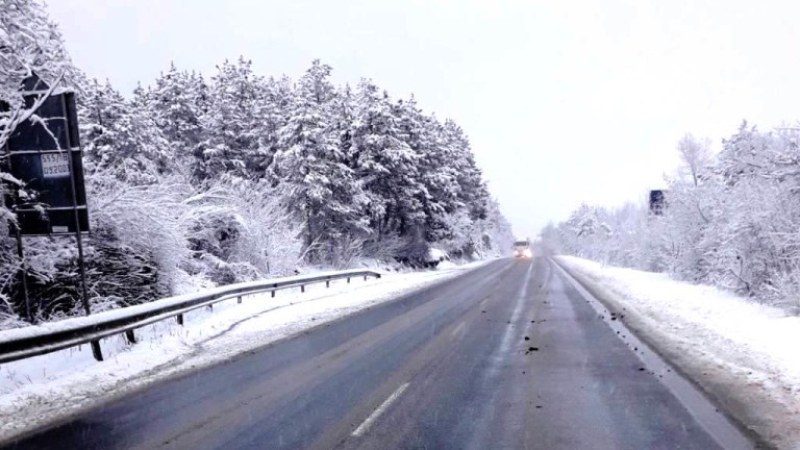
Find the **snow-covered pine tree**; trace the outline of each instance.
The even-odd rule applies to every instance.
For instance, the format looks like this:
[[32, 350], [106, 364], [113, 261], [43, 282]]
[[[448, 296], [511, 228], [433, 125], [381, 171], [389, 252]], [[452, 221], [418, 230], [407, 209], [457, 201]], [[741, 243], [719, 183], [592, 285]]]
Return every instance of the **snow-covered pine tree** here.
[[362, 80], [358, 86], [355, 119], [351, 136], [352, 142], [350, 160], [354, 162], [357, 177], [363, 184], [368, 201], [367, 209], [372, 229], [378, 242], [388, 238], [399, 237], [407, 241], [401, 258], [425, 258], [428, 248], [424, 234], [425, 213], [420, 199], [427, 195], [425, 185], [421, 182], [419, 161], [420, 157], [404, 140], [393, 105], [385, 92], [381, 93], [377, 86], [369, 80]]
[[459, 188], [459, 201], [469, 209], [470, 217], [474, 220], [485, 218], [486, 203], [489, 197], [488, 190], [484, 181], [481, 171], [476, 164], [469, 140], [461, 127], [451, 120], [446, 120], [444, 124], [444, 144], [447, 148], [448, 160], [452, 162], [454, 171], [457, 175], [457, 181]]
[[295, 103], [295, 94], [292, 82], [289, 78], [284, 76], [277, 79], [271, 77], [264, 82], [263, 91], [255, 105], [255, 113], [259, 120], [256, 131], [257, 137], [257, 147], [248, 153], [246, 164], [248, 171], [254, 179], [266, 179], [274, 184], [277, 180], [272, 177], [271, 167], [278, 149], [280, 131], [288, 122], [290, 113]]
[[85, 93], [79, 100], [79, 115], [81, 134], [85, 158], [85, 167], [88, 174], [95, 172], [110, 172], [122, 180], [135, 184], [146, 184], [155, 183], [159, 176], [175, 169], [175, 160], [171, 157], [169, 144], [147, 110], [125, 99], [107, 81], [102, 84], [93, 79], [84, 89]]
[[419, 157], [417, 162], [420, 181], [425, 188], [418, 191], [417, 200], [421, 203], [425, 218], [423, 234], [427, 242], [435, 242], [447, 237], [451, 233], [445, 224], [447, 215], [458, 208], [458, 187], [452, 161], [449, 161], [442, 145], [440, 124], [432, 117], [425, 116], [418, 107], [413, 96], [407, 101], [400, 100], [395, 107], [401, 138]]
[[316, 60], [298, 82], [296, 96], [287, 124], [279, 131], [277, 149], [272, 169], [275, 178], [282, 184], [287, 195], [286, 202], [304, 224], [304, 236], [307, 254], [310, 261], [320, 262], [325, 254], [330, 254], [339, 239], [346, 238], [357, 226], [362, 198], [352, 170], [346, 163], [346, 155], [342, 152], [332, 108], [337, 92], [329, 80], [331, 68]]
[[451, 120], [447, 120], [443, 125], [435, 121], [433, 129], [434, 144], [424, 156], [428, 163], [424, 172], [431, 189], [435, 194], [431, 196], [443, 207], [428, 216], [431, 241], [442, 241], [451, 255], [459, 257], [471, 257], [483, 247], [481, 232], [483, 226], [478, 224], [487, 218], [487, 203], [490, 199], [480, 171], [476, 166], [469, 141], [461, 128]]
[[195, 72], [179, 71], [172, 62], [168, 70], [157, 78], [152, 88], [147, 90], [144, 100], [155, 122], [169, 143], [173, 157], [180, 161], [180, 165], [184, 166], [188, 164], [193, 151], [203, 138], [203, 128], [201, 124], [201, 119], [208, 110], [207, 101], [208, 97], [207, 86], [201, 75]]
[[484, 227], [484, 237], [482, 240], [483, 245], [482, 249], [484, 255], [505, 256], [511, 249], [515, 240], [514, 232], [510, 223], [501, 212], [499, 202], [493, 198], [487, 202], [487, 216]]
[[249, 178], [247, 161], [259, 148], [259, 127], [262, 119], [257, 116], [257, 104], [263, 93], [263, 79], [253, 74], [250, 61], [240, 57], [234, 64], [226, 60], [221, 66], [217, 66], [218, 72], [211, 80], [207, 113], [202, 116], [201, 124], [204, 130], [204, 138], [194, 150], [195, 160], [193, 172], [194, 181], [202, 185], [207, 184], [223, 175], [243, 179]]

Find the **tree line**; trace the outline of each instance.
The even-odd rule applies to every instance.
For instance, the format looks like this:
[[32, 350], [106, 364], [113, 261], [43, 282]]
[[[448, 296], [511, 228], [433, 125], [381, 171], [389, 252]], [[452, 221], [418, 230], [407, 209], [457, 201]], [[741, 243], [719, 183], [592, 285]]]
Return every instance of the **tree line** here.
[[717, 154], [711, 153], [708, 140], [686, 135], [678, 142], [677, 149], [682, 160], [682, 167], [668, 179], [664, 208], [655, 214], [645, 205], [632, 204], [616, 209], [583, 205], [562, 223], [548, 226], [542, 233], [542, 239], [563, 252], [615, 265], [669, 273], [678, 279], [717, 286], [768, 303], [800, 311], [800, 212], [800, 128], [787, 127], [764, 131], [743, 122], [735, 133], [722, 141], [722, 150]]
[[[298, 78], [263, 76], [254, 72], [248, 59], [221, 62], [211, 77], [171, 65], [155, 80], [139, 87], [127, 98], [108, 82], [90, 79], [71, 63], [56, 25], [50, 22], [42, 5], [37, 1], [0, 0], [0, 57], [15, 63], [0, 65], [0, 101], [10, 106], [0, 113], [0, 147], [20, 120], [36, 120], [36, 114], [22, 100], [21, 81], [33, 72], [49, 83], [59, 83], [76, 91], [91, 227], [87, 251], [92, 309], [96, 311], [154, 299], [205, 285], [228, 283], [291, 273], [305, 266], [348, 267], [375, 260], [418, 265], [429, 263], [432, 247], [457, 258], [474, 258], [507, 251], [513, 239], [510, 226], [490, 195], [464, 130], [452, 120], [441, 120], [419, 108], [415, 98], [395, 99], [368, 78], [351, 85], [336, 86], [331, 80], [331, 67], [317, 60]], [[76, 313], [76, 245], [68, 239], [26, 238], [27, 275], [37, 317], [44, 320]], [[4, 228], [0, 242], [0, 318], [8, 327], [20, 323], [20, 263], [13, 240]], [[8, 204], [1, 210], [6, 222], [15, 218]], [[6, 183], [4, 190], [16, 189], [14, 183]]]

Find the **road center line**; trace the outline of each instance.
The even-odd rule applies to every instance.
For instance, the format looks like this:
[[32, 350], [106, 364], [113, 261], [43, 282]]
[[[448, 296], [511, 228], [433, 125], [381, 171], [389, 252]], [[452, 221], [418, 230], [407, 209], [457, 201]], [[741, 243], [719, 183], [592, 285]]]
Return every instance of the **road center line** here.
[[[510, 322], [511, 325], [516, 326], [523, 306], [525, 303], [525, 297], [530, 281], [533, 268], [533, 264], [530, 264], [529, 268], [525, 275], [524, 280], [517, 295], [515, 305]], [[500, 346], [499, 353], [501, 355], [507, 354], [511, 341], [513, 330], [511, 326], [508, 326], [505, 330]]]
[[402, 385], [397, 389], [376, 409], [373, 412], [363, 423], [353, 431], [352, 436], [358, 437], [363, 435], [377, 419], [380, 415], [384, 413], [389, 406], [399, 398], [409, 385], [408, 381]]
[[462, 321], [451, 333], [451, 336], [454, 337], [462, 332], [465, 326], [465, 322]]

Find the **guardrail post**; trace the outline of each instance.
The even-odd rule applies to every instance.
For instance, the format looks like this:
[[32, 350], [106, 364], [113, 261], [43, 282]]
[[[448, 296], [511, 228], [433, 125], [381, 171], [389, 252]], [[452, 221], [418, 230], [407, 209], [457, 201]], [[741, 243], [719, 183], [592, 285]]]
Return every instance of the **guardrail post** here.
[[330, 286], [330, 279], [326, 279], [326, 288], [329, 288]]
[[213, 304], [208, 304], [210, 305], [207, 305], [208, 310], [213, 310]]
[[183, 326], [184, 324], [184, 318], [183, 314], [179, 314], [176, 316], [176, 320], [179, 325]]
[[368, 277], [367, 275], [364, 275], [364, 281], [367, 281]]
[[273, 290], [271, 292], [271, 297], [274, 298], [276, 294], [276, 292], [277, 291]]
[[135, 335], [133, 330], [127, 330], [126, 329], [125, 334], [126, 339], [129, 344], [135, 344], [136, 340]]
[[301, 293], [304, 293], [305, 291], [305, 285], [300, 284], [302, 285], [300, 286], [301, 290]]
[[242, 296], [238, 296], [237, 299], [237, 303], [240, 304], [242, 303]]
[[350, 284], [351, 278], [349, 277], [347, 277], [347, 283]]
[[103, 357], [102, 352], [100, 345], [99, 340], [91, 340], [90, 344], [92, 351], [93, 356], [95, 360], [100, 362], [103, 361]]

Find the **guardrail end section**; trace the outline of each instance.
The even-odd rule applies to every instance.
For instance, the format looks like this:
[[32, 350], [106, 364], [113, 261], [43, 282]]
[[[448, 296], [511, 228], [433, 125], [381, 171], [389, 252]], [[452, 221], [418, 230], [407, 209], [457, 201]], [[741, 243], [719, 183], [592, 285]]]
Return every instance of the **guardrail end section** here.
[[91, 340], [90, 344], [92, 351], [93, 356], [96, 361], [101, 362], [103, 361], [103, 357], [102, 352], [100, 345], [99, 340]]

